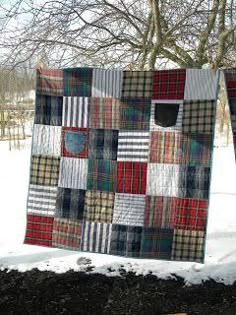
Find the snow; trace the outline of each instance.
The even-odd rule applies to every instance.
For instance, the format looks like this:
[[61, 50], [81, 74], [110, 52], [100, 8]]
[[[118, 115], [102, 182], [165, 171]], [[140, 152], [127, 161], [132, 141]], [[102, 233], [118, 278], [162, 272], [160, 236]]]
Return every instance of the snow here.
[[[131, 259], [108, 255], [87, 253], [83, 252], [63, 250], [23, 244], [26, 221], [26, 202], [29, 176], [30, 154], [30, 140], [27, 140], [24, 150], [18, 151], [8, 151], [8, 142], [0, 142], [1, 157], [0, 170], [0, 242], [0, 269], [16, 269], [22, 272], [34, 268], [62, 273], [72, 269], [77, 271], [86, 269], [86, 265], [82, 262], [91, 259], [91, 264], [94, 268], [93, 272], [98, 272], [111, 276], [119, 274], [119, 268], [145, 275], [151, 272], [161, 278], [171, 277], [175, 274], [184, 278], [187, 284], [196, 284], [210, 278], [226, 284], [232, 284], [236, 279], [236, 187], [235, 183], [236, 175], [236, 169], [232, 142], [227, 148], [222, 146], [214, 149], [211, 191], [206, 248], [206, 257], [205, 264], [137, 259]], [[108, 268], [112, 268], [113, 272], [108, 272]]]

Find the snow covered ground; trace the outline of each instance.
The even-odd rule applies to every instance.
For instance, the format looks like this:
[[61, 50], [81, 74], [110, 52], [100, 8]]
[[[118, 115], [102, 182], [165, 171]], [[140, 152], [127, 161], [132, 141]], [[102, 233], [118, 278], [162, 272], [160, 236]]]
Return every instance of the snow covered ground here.
[[[229, 285], [236, 280], [236, 169], [234, 157], [233, 146], [215, 148], [214, 153], [209, 215], [205, 264], [190, 263], [131, 259], [99, 254], [94, 254], [33, 246], [23, 244], [26, 220], [26, 203], [29, 174], [30, 152], [30, 139], [24, 150], [8, 152], [8, 142], [0, 142], [0, 151], [1, 155], [0, 162], [0, 268], [18, 269], [20, 272], [35, 268], [42, 270], [49, 270], [61, 273], [70, 269], [83, 270], [87, 267], [83, 264], [84, 258], [91, 259], [91, 265], [95, 266], [94, 271], [110, 275], [117, 275], [120, 267], [143, 274], [151, 272], [161, 278], [169, 277], [174, 273], [185, 278], [187, 283], [198, 283], [206, 279], [211, 278]], [[108, 267], [112, 268], [115, 272], [107, 272]]]

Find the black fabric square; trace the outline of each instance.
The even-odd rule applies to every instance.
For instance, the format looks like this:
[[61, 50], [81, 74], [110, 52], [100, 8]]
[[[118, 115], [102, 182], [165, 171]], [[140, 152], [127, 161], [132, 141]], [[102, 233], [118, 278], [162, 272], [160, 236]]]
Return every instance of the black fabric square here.
[[48, 125], [61, 126], [62, 124], [62, 115], [63, 101], [63, 97], [47, 96], [42, 96], [38, 95], [36, 99], [35, 114], [35, 124], [41, 124]]
[[168, 127], [175, 126], [177, 121], [177, 118], [179, 110], [179, 104], [165, 103], [156, 104], [155, 105], [155, 124], [156, 124], [162, 127]]
[[126, 256], [127, 240], [127, 232], [128, 226], [123, 225], [119, 225], [114, 224], [113, 226], [112, 224], [111, 242], [110, 243], [110, 254], [124, 256]]
[[127, 239], [127, 256], [132, 257], [140, 257], [141, 244], [142, 232], [142, 227], [134, 226], [128, 226]]

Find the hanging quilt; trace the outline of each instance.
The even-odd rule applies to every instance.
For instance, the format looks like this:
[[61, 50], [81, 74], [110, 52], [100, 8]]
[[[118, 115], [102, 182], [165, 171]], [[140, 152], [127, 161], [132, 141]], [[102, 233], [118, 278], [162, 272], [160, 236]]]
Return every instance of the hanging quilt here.
[[183, 69], [154, 71], [128, 71], [85, 68], [69, 68], [62, 70], [41, 70], [37, 72], [37, 86], [34, 130], [33, 134], [30, 178], [27, 207], [27, 223], [25, 243], [69, 249], [139, 258], [203, 262], [205, 245], [215, 118], [218, 75], [212, 70]]

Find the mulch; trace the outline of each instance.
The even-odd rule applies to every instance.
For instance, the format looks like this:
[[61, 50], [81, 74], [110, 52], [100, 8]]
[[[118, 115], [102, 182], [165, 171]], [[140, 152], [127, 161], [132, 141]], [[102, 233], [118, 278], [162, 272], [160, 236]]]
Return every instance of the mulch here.
[[146, 315], [159, 315], [179, 313], [210, 315], [215, 315], [219, 314], [230, 315], [236, 314], [236, 283], [229, 286], [209, 280], [200, 285], [186, 286], [183, 279], [175, 276], [176, 279], [162, 280], [151, 274], [145, 276], [137, 275], [131, 272], [126, 273], [121, 267], [120, 272], [120, 276], [110, 277], [100, 274], [69, 271], [62, 274], [58, 274], [48, 271], [40, 271], [36, 269], [22, 273], [14, 270], [12, 271], [5, 270], [0, 272], [0, 315], [11, 314], [51, 314], [104, 315]]

